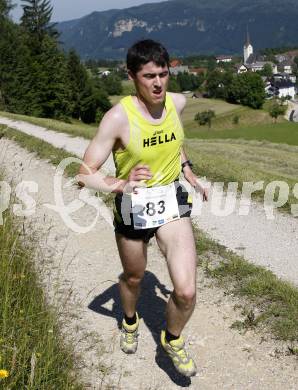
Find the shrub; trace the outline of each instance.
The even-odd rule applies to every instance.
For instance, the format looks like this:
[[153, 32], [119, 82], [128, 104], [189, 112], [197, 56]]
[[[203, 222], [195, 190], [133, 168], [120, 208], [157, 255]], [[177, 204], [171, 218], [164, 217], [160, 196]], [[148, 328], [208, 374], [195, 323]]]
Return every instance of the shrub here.
[[195, 122], [196, 120], [199, 124], [200, 125], [207, 125], [208, 123], [208, 127], [211, 128], [211, 123], [213, 118], [215, 118], [215, 112], [212, 110], [208, 110], [206, 111], [198, 112], [195, 116]]

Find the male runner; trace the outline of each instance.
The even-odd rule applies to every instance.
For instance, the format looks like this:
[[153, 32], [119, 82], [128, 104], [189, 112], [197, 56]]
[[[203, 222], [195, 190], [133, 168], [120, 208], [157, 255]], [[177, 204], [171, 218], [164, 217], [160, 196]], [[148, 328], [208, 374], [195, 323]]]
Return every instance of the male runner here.
[[[124, 313], [120, 343], [121, 349], [126, 353], [135, 353], [137, 349], [139, 319], [136, 306], [140, 291], [140, 285], [146, 267], [147, 257], [147, 244], [154, 234], [158, 244], [167, 261], [167, 265], [174, 289], [167, 304], [166, 315], [166, 329], [161, 332], [161, 344], [178, 371], [185, 376], [193, 376], [196, 372], [195, 363], [185, 350], [185, 345], [181, 334], [195, 307], [196, 291], [196, 251], [190, 216], [192, 206], [188, 193], [178, 180], [181, 170], [189, 183], [201, 192], [204, 201], [208, 198], [207, 190], [199, 185], [182, 148], [183, 138], [183, 129], [179, 118], [187, 100], [182, 94], [166, 93], [169, 77], [169, 56], [163, 45], [151, 40], [142, 40], [133, 45], [127, 52], [127, 66], [129, 78], [133, 80], [136, 90], [136, 96], [127, 96], [105, 114], [101, 122], [97, 133], [85, 152], [84, 162], [93, 174], [88, 174], [87, 170], [82, 164], [78, 178], [80, 183], [88, 187], [116, 193], [114, 213], [115, 236], [123, 268], [123, 273], [119, 281], [120, 294]], [[107, 176], [103, 177], [98, 171], [112, 151], [116, 168], [116, 177]]]

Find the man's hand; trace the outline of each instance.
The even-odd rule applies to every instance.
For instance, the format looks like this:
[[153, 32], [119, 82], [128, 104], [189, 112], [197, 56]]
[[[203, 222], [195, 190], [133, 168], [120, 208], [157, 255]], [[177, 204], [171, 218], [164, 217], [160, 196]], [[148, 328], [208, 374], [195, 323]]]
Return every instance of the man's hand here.
[[132, 192], [137, 193], [137, 187], [144, 187], [145, 185], [145, 181], [146, 181], [152, 178], [152, 174], [149, 168], [149, 166], [141, 164], [138, 164], [131, 170], [127, 181], [125, 185], [124, 184], [123, 192], [126, 193], [130, 193]]
[[184, 167], [183, 172], [185, 178], [191, 185], [194, 189], [202, 195], [203, 201], [208, 201], [208, 188], [204, 187], [199, 181], [198, 177], [194, 174], [189, 166], [185, 166], [187, 167]]

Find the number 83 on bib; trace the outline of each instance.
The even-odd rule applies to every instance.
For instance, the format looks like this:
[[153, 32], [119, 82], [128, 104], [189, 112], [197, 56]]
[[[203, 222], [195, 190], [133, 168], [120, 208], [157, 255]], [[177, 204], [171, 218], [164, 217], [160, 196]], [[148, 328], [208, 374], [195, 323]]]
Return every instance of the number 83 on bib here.
[[173, 182], [171, 184], [163, 186], [148, 188], [138, 188], [138, 194], [133, 193], [131, 194], [132, 206], [133, 221], [135, 229], [145, 229], [157, 227], [169, 222], [180, 218], [175, 186]]

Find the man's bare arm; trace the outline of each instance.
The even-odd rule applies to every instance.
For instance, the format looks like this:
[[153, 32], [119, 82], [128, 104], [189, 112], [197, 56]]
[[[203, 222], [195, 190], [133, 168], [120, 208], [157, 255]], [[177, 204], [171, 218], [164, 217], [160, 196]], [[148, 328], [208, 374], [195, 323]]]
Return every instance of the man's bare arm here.
[[123, 121], [120, 107], [115, 106], [104, 115], [96, 134], [86, 149], [83, 159], [83, 164], [80, 166], [79, 173], [76, 177], [80, 186], [84, 186], [105, 192], [122, 192], [124, 185], [126, 184], [124, 180], [121, 180], [114, 177], [105, 175], [101, 172], [99, 170], [108, 158], [117, 140], [118, 136], [119, 127]]
[[120, 138], [119, 134], [122, 129], [123, 131], [123, 125], [127, 120], [120, 105], [117, 105], [107, 112], [101, 122], [98, 130], [95, 136], [89, 145], [84, 155], [83, 162], [80, 168], [79, 173], [76, 178], [80, 186], [83, 186], [104, 192], [124, 193], [125, 188], [129, 191], [140, 184], [141, 180], [147, 180], [152, 177], [148, 166], [138, 165], [132, 169], [127, 180], [119, 179], [112, 176], [108, 176], [99, 171], [99, 170], [109, 156], [115, 144]]

